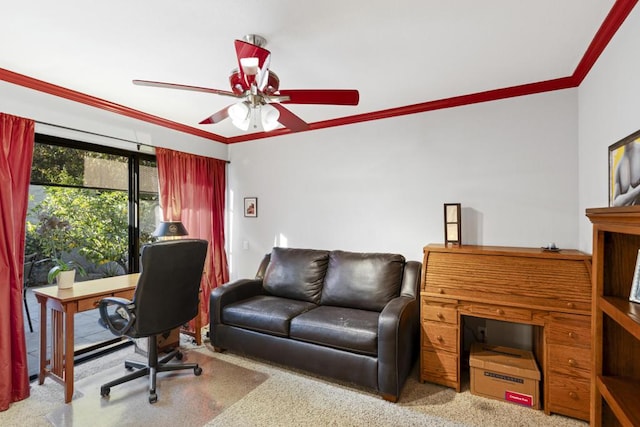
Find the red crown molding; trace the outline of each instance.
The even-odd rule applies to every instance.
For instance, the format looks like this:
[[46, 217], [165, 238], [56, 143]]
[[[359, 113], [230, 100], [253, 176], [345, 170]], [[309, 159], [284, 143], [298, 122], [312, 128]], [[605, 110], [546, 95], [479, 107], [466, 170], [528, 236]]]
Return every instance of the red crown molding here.
[[[617, 0], [597, 32], [575, 70], [571, 76], [459, 96], [416, 104], [323, 121], [310, 123], [309, 130], [314, 130], [394, 117], [491, 101], [502, 99], [570, 88], [579, 86], [638, 1], [639, 0]], [[15, 84], [81, 103], [182, 132], [227, 144], [236, 143], [291, 134], [289, 129], [280, 129], [266, 133], [262, 132], [242, 135], [228, 138], [158, 117], [98, 98], [35, 79], [0, 68], [0, 79]]]
[[227, 143], [227, 138], [222, 136], [204, 131], [146, 113], [118, 104], [99, 98], [36, 79], [1, 68], [0, 69], [0, 80], [42, 92], [87, 105], [157, 125], [219, 142]]
[[[639, 0], [617, 0], [600, 27], [575, 70], [571, 76], [540, 82], [521, 85], [432, 101], [412, 105], [334, 119], [310, 124], [309, 130], [314, 130], [406, 115], [491, 101], [502, 99], [570, 88], [579, 86], [638, 1]], [[267, 133], [263, 132], [227, 138], [229, 144], [289, 134], [293, 133], [285, 128]]]
[[[574, 77], [562, 78], [492, 90], [432, 101], [384, 110], [339, 118], [325, 121], [310, 123], [309, 130], [314, 130], [394, 117], [467, 105], [539, 93], [577, 87]], [[275, 131], [256, 133], [227, 138], [229, 144], [293, 133], [286, 129], [279, 129]]]
[[578, 86], [580, 85], [599, 57], [639, 0], [617, 0], [600, 27], [575, 70], [573, 76]]

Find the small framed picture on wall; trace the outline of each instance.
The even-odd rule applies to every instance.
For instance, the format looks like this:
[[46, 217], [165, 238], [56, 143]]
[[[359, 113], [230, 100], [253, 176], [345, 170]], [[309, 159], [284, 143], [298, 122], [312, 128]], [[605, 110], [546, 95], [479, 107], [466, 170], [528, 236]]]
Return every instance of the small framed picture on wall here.
[[257, 197], [247, 197], [245, 198], [244, 199], [244, 216], [247, 217], [257, 217], [258, 215]]

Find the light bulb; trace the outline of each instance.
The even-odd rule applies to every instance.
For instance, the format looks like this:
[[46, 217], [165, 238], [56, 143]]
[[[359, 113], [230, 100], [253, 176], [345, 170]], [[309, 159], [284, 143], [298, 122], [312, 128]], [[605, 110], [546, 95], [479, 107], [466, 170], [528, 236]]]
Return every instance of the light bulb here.
[[258, 73], [259, 59], [256, 57], [249, 57], [245, 58], [241, 58], [240, 61], [242, 69], [245, 75], [250, 76], [254, 76]]
[[275, 129], [279, 124], [278, 120], [280, 113], [276, 108], [269, 104], [262, 105], [261, 118], [263, 130], [267, 132]]
[[232, 121], [233, 125], [240, 129], [244, 131], [248, 130], [250, 121], [250, 109], [249, 105], [245, 102], [240, 102], [230, 106], [227, 111]]

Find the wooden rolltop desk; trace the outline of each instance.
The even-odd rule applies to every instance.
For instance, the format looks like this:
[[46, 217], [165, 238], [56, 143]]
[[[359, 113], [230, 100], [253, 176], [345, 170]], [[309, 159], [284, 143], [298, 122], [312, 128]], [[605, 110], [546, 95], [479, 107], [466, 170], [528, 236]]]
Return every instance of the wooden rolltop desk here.
[[541, 248], [518, 248], [463, 245], [459, 247], [430, 244], [424, 248], [421, 296], [421, 355], [420, 380], [433, 382], [460, 390], [464, 316], [469, 316], [534, 325], [533, 351], [542, 374], [542, 400], [545, 413], [557, 413], [588, 420], [589, 416], [591, 358], [590, 336], [591, 322], [591, 256], [575, 250], [546, 251]]

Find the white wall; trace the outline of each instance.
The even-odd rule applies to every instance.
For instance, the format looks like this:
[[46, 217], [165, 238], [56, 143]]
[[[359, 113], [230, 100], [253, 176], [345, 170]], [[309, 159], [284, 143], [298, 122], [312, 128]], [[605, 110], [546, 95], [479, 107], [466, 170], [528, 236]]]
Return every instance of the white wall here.
[[[275, 245], [343, 250], [397, 252], [409, 259], [421, 260], [424, 244], [443, 242], [443, 202], [461, 202], [463, 206], [463, 243], [472, 244], [539, 247], [553, 241], [560, 247], [575, 248], [579, 240], [575, 214], [577, 207], [577, 89], [571, 89], [365, 123], [237, 144], [230, 146], [229, 188], [232, 213], [228, 238], [232, 278], [252, 277], [260, 260]], [[242, 217], [243, 197], [258, 197], [258, 218]]]
[[[554, 240], [560, 247], [575, 247], [591, 253], [591, 225], [584, 214], [586, 208], [608, 205], [608, 146], [639, 129], [638, 101], [640, 97], [640, 8], [635, 8], [607, 47], [579, 89], [547, 93], [300, 134], [232, 145], [225, 145], [100, 110], [0, 81], [0, 111], [59, 125], [233, 161], [229, 168], [230, 214], [228, 243], [234, 278], [253, 274], [261, 255], [280, 242], [278, 236], [286, 237], [288, 246], [300, 246], [401, 252], [410, 259], [420, 259], [423, 244], [442, 241], [442, 202], [463, 202], [464, 243], [524, 246], [538, 246]], [[39, 125], [38, 131], [108, 145], [119, 145], [112, 140], [70, 133]], [[241, 207], [244, 196], [259, 196], [259, 218], [242, 218]], [[245, 240], [250, 248], [242, 250]]]
[[[640, 129], [639, 109], [640, 91], [640, 8], [635, 8], [579, 88], [511, 99], [233, 145], [225, 145], [75, 103], [0, 81], [0, 111], [36, 120], [221, 159], [229, 159], [228, 242], [231, 278], [252, 277], [262, 256], [275, 245], [361, 251], [399, 252], [409, 259], [421, 260], [423, 245], [443, 240], [442, 204], [448, 201], [463, 203], [463, 241], [467, 244], [522, 246], [540, 246], [552, 241], [562, 248], [576, 248], [591, 253], [591, 225], [584, 215], [585, 208], [608, 205], [608, 146]], [[40, 125], [38, 131], [86, 141], [119, 146], [112, 140], [69, 132]], [[257, 218], [242, 217], [243, 197], [259, 197]], [[512, 336], [527, 336], [525, 329]]]
[[180, 132], [85, 105], [2, 81], [0, 81], [0, 112], [27, 118], [40, 122], [85, 131], [79, 132], [46, 125], [36, 124], [36, 132], [125, 149], [136, 152], [136, 145], [110, 138], [99, 137], [85, 132], [89, 132], [132, 141], [156, 147], [164, 147], [194, 154], [226, 160], [228, 156], [227, 145], [203, 138]]
[[585, 209], [593, 207], [608, 207], [608, 146], [640, 129], [640, 53], [640, 7], [635, 7], [609, 44], [579, 89], [579, 204], [578, 209], [579, 239], [579, 248], [590, 254], [592, 250], [592, 227], [585, 215]]

